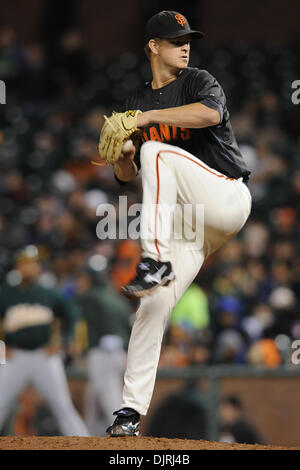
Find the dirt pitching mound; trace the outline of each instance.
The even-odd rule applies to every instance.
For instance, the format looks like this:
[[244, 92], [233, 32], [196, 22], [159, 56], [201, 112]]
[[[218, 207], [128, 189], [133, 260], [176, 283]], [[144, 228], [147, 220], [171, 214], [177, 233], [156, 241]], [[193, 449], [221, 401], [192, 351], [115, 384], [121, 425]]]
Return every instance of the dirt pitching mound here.
[[144, 437], [124, 437], [114, 438], [92, 437], [40, 437], [32, 436], [20, 437], [9, 436], [5, 437], [0, 437], [0, 450], [107, 450], [123, 450], [127, 451], [134, 450], [175, 450], [179, 451], [186, 450], [300, 450], [300, 447], [288, 447], [260, 445], [232, 444], [201, 440], [175, 439]]

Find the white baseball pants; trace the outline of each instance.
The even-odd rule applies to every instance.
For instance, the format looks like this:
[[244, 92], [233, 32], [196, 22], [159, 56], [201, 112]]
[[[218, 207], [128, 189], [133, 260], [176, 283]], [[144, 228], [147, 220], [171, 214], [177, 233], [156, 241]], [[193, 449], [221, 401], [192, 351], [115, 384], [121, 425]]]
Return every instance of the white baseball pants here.
[[[189, 153], [180, 148], [159, 142], [150, 141], [143, 144], [141, 148], [141, 163], [143, 190], [143, 206], [141, 220], [141, 237], [146, 233], [146, 237], [141, 239], [143, 256], [162, 261], [171, 261], [176, 278], [169, 285], [157, 288], [152, 295], [142, 298], [137, 312], [130, 339], [124, 383], [122, 407], [131, 407], [143, 415], [147, 413], [154, 387], [164, 329], [173, 309], [185, 291], [197, 275], [206, 257], [219, 248], [242, 228], [250, 214], [251, 206], [251, 196], [247, 187], [242, 181], [229, 178], [210, 167]], [[171, 237], [160, 237], [162, 225], [174, 222], [175, 230], [178, 225], [177, 217], [179, 217], [179, 226], [183, 223], [200, 232], [200, 243], [185, 236], [185, 230], [180, 231], [183, 236], [176, 238], [171, 230]], [[186, 205], [200, 208], [198, 220], [196, 216], [185, 218], [185, 214], [181, 209]], [[171, 215], [168, 207], [174, 208]]]
[[68, 436], [81, 436], [88, 437], [89, 433], [83, 421], [79, 415], [72, 402], [67, 382], [63, 363], [60, 354], [55, 354], [48, 356], [43, 349], [32, 350], [26, 350], [14, 349], [12, 356], [8, 359], [6, 364], [0, 365], [0, 430], [3, 425], [15, 401], [27, 384], [31, 383], [46, 401], [56, 419], [62, 434]]
[[86, 391], [85, 402], [85, 421], [91, 434], [94, 435], [105, 435], [106, 428], [111, 424], [111, 417], [114, 411], [119, 407], [122, 396], [122, 381], [124, 373], [126, 360], [126, 354], [123, 350], [119, 349], [111, 351], [106, 351], [97, 347], [89, 349], [87, 357], [87, 368], [89, 379], [89, 383]]

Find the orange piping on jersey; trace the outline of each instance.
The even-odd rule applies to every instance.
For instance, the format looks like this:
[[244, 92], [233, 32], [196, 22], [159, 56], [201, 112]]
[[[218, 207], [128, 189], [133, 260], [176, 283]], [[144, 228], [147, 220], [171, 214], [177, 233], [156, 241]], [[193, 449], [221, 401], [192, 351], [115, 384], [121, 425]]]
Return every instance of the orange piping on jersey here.
[[159, 166], [159, 162], [160, 154], [164, 153], [168, 153], [180, 156], [185, 158], [191, 161], [210, 173], [220, 178], [224, 178], [231, 181], [235, 180], [235, 178], [231, 178], [221, 174], [220, 175], [215, 173], [200, 163], [199, 163], [195, 161], [191, 158], [187, 156], [174, 151], [166, 150], [162, 150], [157, 153], [156, 158], [156, 165], [157, 187], [156, 199], [155, 220], [155, 245], [158, 255], [158, 262], [160, 259], [161, 254], [160, 252], [158, 244], [157, 232], [158, 218], [158, 209], [159, 199], [160, 185]]

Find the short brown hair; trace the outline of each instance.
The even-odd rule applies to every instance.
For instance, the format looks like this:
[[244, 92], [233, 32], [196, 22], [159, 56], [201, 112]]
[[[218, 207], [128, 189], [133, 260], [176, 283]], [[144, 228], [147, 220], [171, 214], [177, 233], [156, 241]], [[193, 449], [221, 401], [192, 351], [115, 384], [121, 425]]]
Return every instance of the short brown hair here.
[[144, 50], [145, 54], [148, 60], [150, 60], [151, 55], [151, 51], [148, 42], [146, 45], [145, 43]]
[[[144, 49], [144, 51], [148, 60], [150, 60], [151, 56], [151, 51], [149, 45], [149, 41], [145, 44]], [[156, 41], [159, 42], [160, 40], [160, 38], [152, 38]]]

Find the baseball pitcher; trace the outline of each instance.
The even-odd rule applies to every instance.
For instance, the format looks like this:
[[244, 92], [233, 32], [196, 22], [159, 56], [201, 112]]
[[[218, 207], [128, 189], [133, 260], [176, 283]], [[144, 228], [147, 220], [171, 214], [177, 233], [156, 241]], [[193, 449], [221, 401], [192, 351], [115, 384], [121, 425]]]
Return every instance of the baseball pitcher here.
[[[124, 288], [124, 294], [141, 299], [131, 335], [121, 409], [115, 412], [116, 419], [106, 432], [108, 436], [138, 435], [140, 416], [147, 413], [152, 395], [165, 325], [175, 305], [196, 276], [206, 258], [242, 229], [251, 211], [251, 196], [247, 186], [249, 173], [239, 149], [230, 123], [224, 91], [218, 82], [208, 71], [189, 67], [190, 44], [192, 39], [201, 39], [204, 33], [191, 29], [186, 18], [178, 12], [164, 10], [150, 18], [145, 29], [145, 52], [151, 64], [152, 80], [128, 96], [125, 113], [115, 113], [105, 121], [100, 137], [99, 153], [102, 160], [113, 164], [115, 176], [121, 185], [133, 179], [141, 169], [143, 192], [143, 208], [141, 218], [142, 259], [138, 266], [136, 278]], [[182, 225], [196, 235], [196, 241], [183, 230], [181, 236], [175, 236]], [[186, 216], [184, 208], [192, 208], [192, 216]]]

